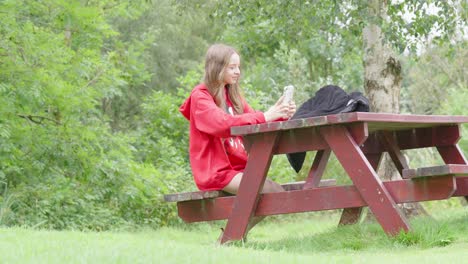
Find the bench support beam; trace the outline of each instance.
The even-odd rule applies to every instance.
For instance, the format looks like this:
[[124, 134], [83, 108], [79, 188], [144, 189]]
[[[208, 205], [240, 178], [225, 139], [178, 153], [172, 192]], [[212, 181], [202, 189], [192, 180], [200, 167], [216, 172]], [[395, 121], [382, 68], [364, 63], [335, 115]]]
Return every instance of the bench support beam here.
[[[357, 188], [352, 185], [347, 186], [341, 186], [325, 187], [292, 191], [277, 193], [268, 193], [262, 194], [255, 212], [255, 216], [263, 216], [326, 210], [331, 210], [345, 208], [356, 208], [368, 206], [366, 202], [361, 196]], [[384, 182], [383, 184], [394, 200], [398, 204], [402, 203], [435, 200], [442, 200], [452, 197], [455, 193], [457, 185], [462, 184], [468, 186], [468, 177], [457, 177], [450, 176], [431, 177], [414, 180], [401, 180]], [[181, 202], [177, 203], [179, 216], [186, 222], [195, 222], [227, 219], [231, 214], [235, 200], [235, 196], [207, 199]]]
[[349, 176], [359, 191], [361, 196], [366, 202], [376, 218], [388, 235], [395, 235], [402, 231], [406, 232], [410, 230], [409, 223], [396, 204], [389, 192], [384, 188], [382, 183], [375, 171], [365, 157], [363, 153], [346, 128], [345, 126], [334, 126], [324, 127], [320, 129], [322, 135]]
[[315, 188], [318, 187], [324, 172], [330, 156], [331, 152], [331, 150], [327, 149], [325, 150], [321, 150], [317, 151], [317, 152], [305, 183], [303, 187], [305, 189]]
[[[362, 214], [362, 207], [358, 207], [354, 208], [345, 208], [342, 213], [339, 223], [339, 225], [349, 225], [358, 223], [360, 218]], [[382, 153], [377, 153], [379, 154], [365, 154], [371, 165], [374, 169], [376, 171], [377, 171], [381, 157], [382, 157]]]
[[[455, 145], [450, 145], [441, 147], [437, 147], [437, 149], [442, 158], [446, 164], [459, 164], [468, 165], [468, 162], [463, 153], [457, 144], [453, 144]], [[464, 197], [467, 202], [468, 202], [468, 192]], [[466, 190], [468, 191], [468, 187], [465, 186]]]

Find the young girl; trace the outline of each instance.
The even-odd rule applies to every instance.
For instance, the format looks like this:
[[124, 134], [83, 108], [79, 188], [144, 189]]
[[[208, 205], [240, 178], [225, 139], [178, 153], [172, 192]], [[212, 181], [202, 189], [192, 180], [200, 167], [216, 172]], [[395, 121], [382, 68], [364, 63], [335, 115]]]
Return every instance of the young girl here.
[[[198, 188], [203, 191], [214, 190], [222, 190], [236, 194], [247, 162], [247, 156], [241, 137], [232, 136], [229, 129], [233, 126], [237, 126], [257, 124], [273, 121], [289, 119], [294, 113], [296, 109], [295, 103], [283, 104], [281, 97], [276, 104], [264, 113], [254, 111], [247, 103], [240, 92], [239, 81], [241, 75], [240, 68], [240, 57], [234, 48], [221, 44], [214, 44], [208, 50], [206, 56], [204, 82], [196, 86], [189, 97], [182, 105], [179, 110], [190, 123], [190, 139], [189, 156], [194, 179]], [[276, 192], [284, 189], [278, 184], [267, 179], [263, 188], [263, 192]]]

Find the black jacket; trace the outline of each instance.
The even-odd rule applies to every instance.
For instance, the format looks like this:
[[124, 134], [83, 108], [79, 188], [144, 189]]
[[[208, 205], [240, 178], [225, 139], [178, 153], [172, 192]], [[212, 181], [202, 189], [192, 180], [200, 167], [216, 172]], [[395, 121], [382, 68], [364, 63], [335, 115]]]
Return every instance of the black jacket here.
[[[338, 86], [328, 85], [318, 90], [314, 96], [300, 106], [296, 112], [290, 119], [298, 119], [319, 116], [350, 112], [369, 112], [369, 100], [359, 92], [355, 92], [348, 94]], [[298, 152], [296, 153], [291, 153], [287, 154], [289, 162], [296, 172], [299, 172], [302, 167], [306, 154], [305, 152]]]

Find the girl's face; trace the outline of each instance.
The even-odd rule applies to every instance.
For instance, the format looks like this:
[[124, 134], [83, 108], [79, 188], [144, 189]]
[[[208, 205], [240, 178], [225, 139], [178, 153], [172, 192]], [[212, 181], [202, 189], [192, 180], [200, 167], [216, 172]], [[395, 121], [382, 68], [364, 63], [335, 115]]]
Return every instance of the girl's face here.
[[233, 84], [238, 82], [240, 77], [240, 58], [238, 54], [234, 53], [235, 54], [232, 54], [228, 65], [227, 66], [224, 71], [224, 84]]

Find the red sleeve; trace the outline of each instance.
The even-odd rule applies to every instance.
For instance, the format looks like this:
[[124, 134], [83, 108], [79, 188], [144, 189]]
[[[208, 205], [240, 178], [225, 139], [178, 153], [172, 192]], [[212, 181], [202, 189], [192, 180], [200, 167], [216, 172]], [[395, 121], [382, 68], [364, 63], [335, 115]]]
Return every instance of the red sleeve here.
[[195, 127], [202, 132], [219, 137], [226, 138], [231, 136], [230, 128], [234, 126], [250, 125], [254, 124], [265, 123], [265, 119], [262, 112], [250, 112], [239, 115], [230, 115], [218, 107], [211, 96], [207, 93], [200, 91], [196, 91], [192, 96], [192, 112], [191, 116], [194, 120]]

